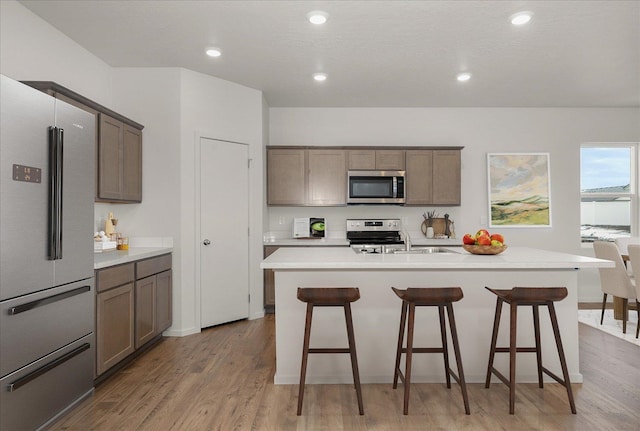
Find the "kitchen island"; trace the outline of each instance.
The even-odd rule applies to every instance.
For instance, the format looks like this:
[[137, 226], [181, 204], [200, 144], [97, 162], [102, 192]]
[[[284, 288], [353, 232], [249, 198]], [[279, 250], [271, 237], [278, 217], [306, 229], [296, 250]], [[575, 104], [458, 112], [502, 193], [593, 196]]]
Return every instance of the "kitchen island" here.
[[[401, 303], [390, 288], [460, 286], [465, 297], [453, 305], [467, 383], [485, 382], [496, 297], [484, 288], [541, 287], [567, 286], [569, 296], [555, 305], [570, 376], [573, 383], [582, 382], [578, 361], [577, 273], [580, 268], [612, 267], [614, 262], [581, 256], [523, 247], [511, 247], [498, 256], [472, 255], [459, 248], [451, 248], [452, 253], [418, 254], [357, 254], [349, 247], [281, 248], [262, 262], [261, 268], [275, 270], [276, 334], [276, 372], [274, 378], [275, 384], [297, 384], [299, 378], [306, 305], [296, 299], [296, 287], [359, 287], [361, 296], [352, 306], [360, 375], [362, 383], [388, 383], [392, 382]], [[314, 314], [311, 336], [311, 347], [345, 347], [347, 343], [343, 312], [339, 309], [318, 309]], [[313, 355], [309, 360], [306, 383], [352, 383], [349, 355]], [[415, 347], [440, 346], [437, 308], [419, 308], [416, 315]], [[420, 354], [414, 358], [412, 376], [413, 382], [444, 382], [444, 372], [441, 354]], [[547, 311], [541, 310], [541, 321], [543, 365], [559, 374], [560, 366]], [[534, 339], [531, 310], [523, 309], [518, 314], [518, 346], [534, 346]], [[518, 354], [517, 382], [537, 382], [535, 354]], [[508, 345], [508, 310], [504, 310], [498, 341], [501, 346]], [[508, 370], [508, 354], [497, 354], [494, 365], [501, 370]]]

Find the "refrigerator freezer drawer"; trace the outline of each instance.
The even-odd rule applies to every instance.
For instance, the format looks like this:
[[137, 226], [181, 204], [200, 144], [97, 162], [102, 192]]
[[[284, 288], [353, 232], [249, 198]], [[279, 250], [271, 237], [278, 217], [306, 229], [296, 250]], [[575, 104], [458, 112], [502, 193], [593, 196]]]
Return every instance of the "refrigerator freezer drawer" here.
[[85, 280], [54, 288], [2, 302], [0, 304], [0, 350], [2, 357], [0, 364], [0, 378], [94, 331], [94, 279]]
[[93, 369], [94, 347], [93, 334], [90, 334], [5, 377], [0, 380], [0, 429], [16, 431], [37, 429], [58, 416], [68, 408], [93, 390]]

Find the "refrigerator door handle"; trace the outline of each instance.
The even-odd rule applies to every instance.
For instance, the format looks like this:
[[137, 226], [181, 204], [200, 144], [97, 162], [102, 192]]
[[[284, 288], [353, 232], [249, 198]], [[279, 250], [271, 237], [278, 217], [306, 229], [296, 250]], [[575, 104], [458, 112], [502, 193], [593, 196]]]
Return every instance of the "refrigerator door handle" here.
[[56, 367], [62, 364], [88, 349], [91, 347], [89, 343], [84, 343], [84, 344], [71, 351], [49, 363], [41, 367], [26, 375], [7, 385], [7, 392], [13, 392], [35, 379]]
[[9, 316], [10, 315], [15, 315], [31, 310], [35, 308], [53, 303], [87, 292], [91, 289], [89, 285], [85, 285], [72, 290], [44, 298], [22, 304], [9, 308], [7, 312]]
[[64, 130], [61, 128], [57, 128], [57, 198], [56, 202], [57, 222], [56, 259], [63, 259], [63, 246], [62, 242], [63, 236], [63, 213], [62, 215], [63, 207], [63, 165], [64, 156], [63, 152], [64, 148]]
[[56, 127], [49, 127], [49, 176], [48, 235], [48, 248], [47, 252], [48, 260], [54, 260], [61, 259], [62, 255], [62, 173], [63, 139], [63, 130]]

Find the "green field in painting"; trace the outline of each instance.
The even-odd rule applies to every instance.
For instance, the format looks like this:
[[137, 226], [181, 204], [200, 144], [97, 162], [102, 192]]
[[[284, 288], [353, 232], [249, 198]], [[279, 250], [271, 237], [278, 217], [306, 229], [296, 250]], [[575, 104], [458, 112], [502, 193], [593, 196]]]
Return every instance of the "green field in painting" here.
[[505, 202], [492, 202], [491, 209], [491, 213], [492, 225], [550, 225], [549, 210], [549, 205], [547, 200], [539, 197], [534, 197], [522, 200]]

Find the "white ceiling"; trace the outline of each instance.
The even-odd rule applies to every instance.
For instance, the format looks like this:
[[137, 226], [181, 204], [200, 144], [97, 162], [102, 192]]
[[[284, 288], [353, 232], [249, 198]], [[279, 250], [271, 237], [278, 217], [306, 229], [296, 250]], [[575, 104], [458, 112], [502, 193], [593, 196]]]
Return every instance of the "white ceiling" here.
[[[640, 107], [640, 1], [233, 1], [21, 1], [22, 4], [113, 67], [182, 67], [262, 90], [270, 107], [590, 107]], [[535, 13], [532, 22], [521, 28], [510, 25], [509, 16], [524, 9]], [[310, 10], [323, 10], [330, 14], [327, 24], [318, 27], [305, 20]], [[209, 45], [221, 48], [224, 55], [214, 60], [203, 53]], [[454, 77], [461, 70], [474, 74], [470, 81], [461, 85]], [[311, 77], [314, 72], [327, 72], [329, 79], [317, 84]]]

